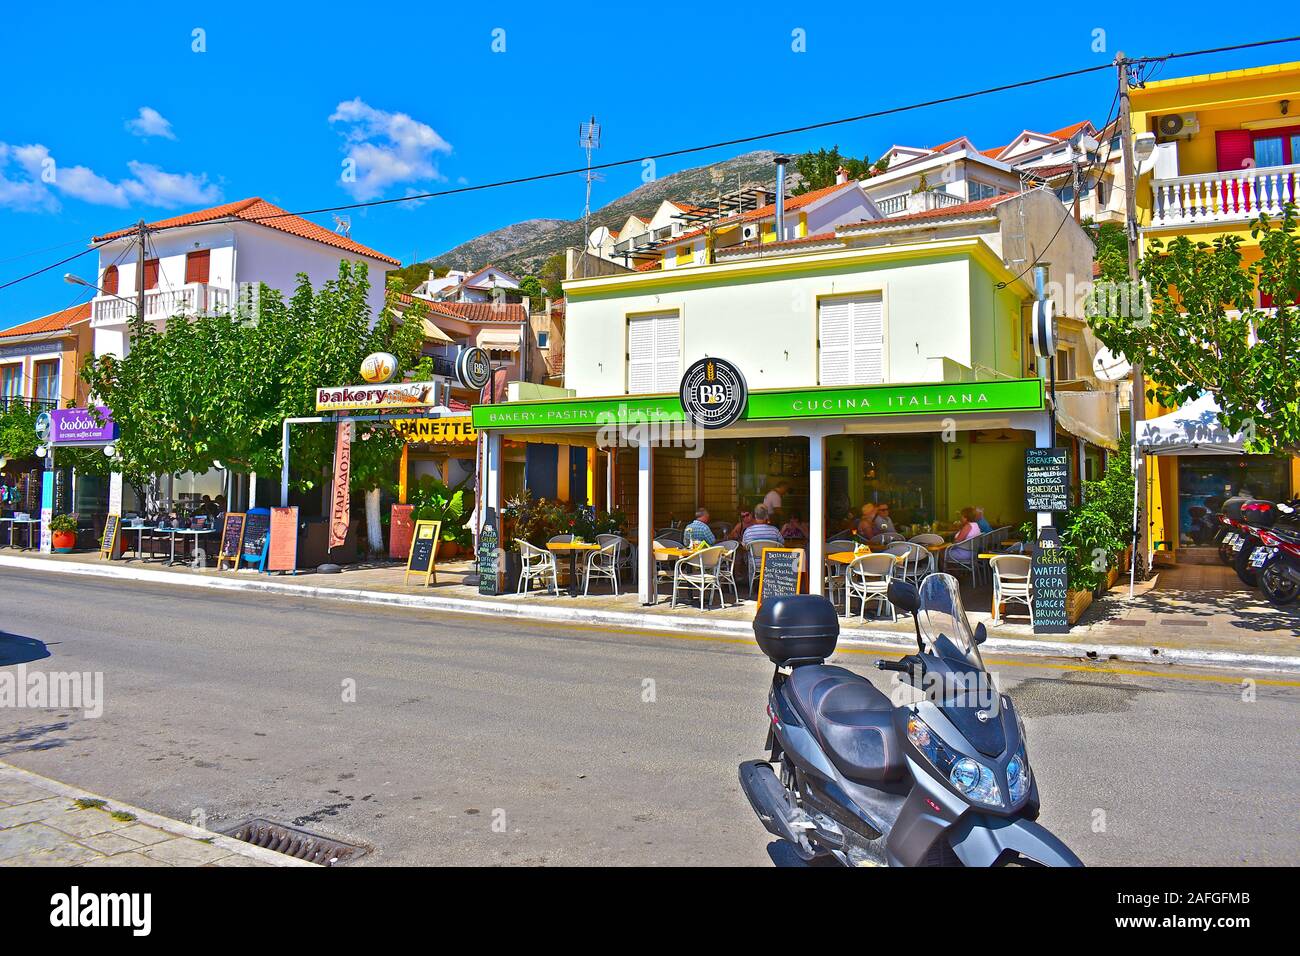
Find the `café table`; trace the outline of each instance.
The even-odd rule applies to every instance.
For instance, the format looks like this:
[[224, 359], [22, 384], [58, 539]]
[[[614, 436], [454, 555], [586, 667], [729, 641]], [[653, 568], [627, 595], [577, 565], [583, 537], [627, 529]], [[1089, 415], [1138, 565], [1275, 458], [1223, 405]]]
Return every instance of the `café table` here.
[[14, 548], [14, 529], [19, 525], [25, 525], [27, 530], [26, 545], [19, 550], [31, 550], [40, 544], [34, 540], [41, 522], [39, 518], [24, 518], [10, 517], [3, 520], [10, 522], [9, 546]]
[[[159, 529], [147, 524], [122, 524], [119, 529], [123, 532], [131, 532], [133, 531], [137, 533], [137, 546], [134, 550], [128, 548], [123, 550], [133, 550], [137, 558], [141, 560], [146, 560], [143, 556], [142, 550], [143, 536], [145, 532], [153, 532], [167, 529]], [[151, 559], [155, 557], [151, 547]]]
[[568, 553], [570, 558], [570, 577], [569, 590], [570, 596], [577, 597], [579, 593], [578, 586], [578, 555], [600, 550], [600, 545], [594, 543], [580, 542], [552, 542], [547, 544], [547, 549], [557, 556], [564, 553]]
[[164, 527], [157, 530], [170, 534], [170, 558], [168, 562], [169, 567], [182, 562], [176, 562], [176, 545], [177, 535], [181, 536], [183, 541], [186, 536], [193, 538], [190, 547], [192, 551], [197, 548], [199, 537], [204, 535], [217, 534], [217, 529], [212, 529], [168, 528]]

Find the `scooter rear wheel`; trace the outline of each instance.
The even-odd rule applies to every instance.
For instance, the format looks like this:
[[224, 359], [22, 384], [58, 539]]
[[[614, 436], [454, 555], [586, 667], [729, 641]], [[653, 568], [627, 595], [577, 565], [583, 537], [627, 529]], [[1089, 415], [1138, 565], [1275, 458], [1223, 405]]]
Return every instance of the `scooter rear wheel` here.
[[1259, 574], [1259, 589], [1274, 606], [1284, 606], [1295, 602], [1300, 595], [1300, 586], [1288, 576], [1276, 561], [1266, 564]]

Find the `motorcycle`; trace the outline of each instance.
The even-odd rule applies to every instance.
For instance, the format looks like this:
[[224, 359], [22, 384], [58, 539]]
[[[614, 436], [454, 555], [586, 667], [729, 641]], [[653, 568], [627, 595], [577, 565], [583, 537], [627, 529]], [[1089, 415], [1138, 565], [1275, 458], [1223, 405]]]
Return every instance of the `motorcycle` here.
[[838, 641], [839, 621], [833, 604], [820, 595], [794, 595], [763, 602], [752, 625], [759, 646], [776, 666], [768, 698], [767, 758], [740, 764], [740, 784], [766, 831], [789, 844], [800, 859], [811, 864], [914, 866], [1083, 866], [1081, 860], [1059, 839], [1038, 823], [1040, 793], [1029, 764], [1024, 728], [1009, 697], [998, 693], [978, 651], [987, 636], [982, 624], [971, 630], [954, 577], [931, 573], [918, 587], [896, 579], [888, 584], [888, 601], [913, 615], [919, 652], [895, 661], [877, 661], [878, 669], [900, 674], [895, 703], [868, 680], [841, 667], [826, 664]]
[[1280, 513], [1271, 528], [1259, 531], [1260, 544], [1251, 555], [1251, 563], [1256, 569], [1260, 590], [1274, 606], [1284, 606], [1300, 599], [1300, 509], [1285, 503], [1278, 503], [1277, 508]]
[[1223, 564], [1230, 566], [1234, 564], [1235, 555], [1241, 540], [1241, 534], [1237, 529], [1237, 524], [1240, 520], [1241, 507], [1246, 501], [1251, 500], [1251, 495], [1229, 497], [1222, 506], [1223, 510], [1214, 516], [1218, 526], [1214, 540], [1217, 545], [1220, 559]]
[[1279, 513], [1274, 502], [1263, 499], [1248, 499], [1240, 506], [1240, 519], [1235, 522], [1239, 540], [1233, 545], [1235, 551], [1233, 564], [1236, 574], [1242, 582], [1252, 587], [1257, 586], [1257, 566], [1251, 563], [1252, 555], [1260, 545], [1260, 532], [1271, 527]]

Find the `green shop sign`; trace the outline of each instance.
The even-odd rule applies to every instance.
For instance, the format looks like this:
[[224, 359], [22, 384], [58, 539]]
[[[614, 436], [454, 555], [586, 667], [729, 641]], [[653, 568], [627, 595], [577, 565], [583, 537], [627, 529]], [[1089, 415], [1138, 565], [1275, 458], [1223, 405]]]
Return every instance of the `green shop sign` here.
[[[979, 382], [788, 389], [751, 392], [741, 421], [756, 422], [826, 418], [1035, 411], [1045, 408], [1041, 378]], [[653, 422], [681, 422], [687, 420], [677, 395], [553, 400], [473, 406], [472, 423], [478, 429], [517, 429], [558, 427], [595, 427]]]

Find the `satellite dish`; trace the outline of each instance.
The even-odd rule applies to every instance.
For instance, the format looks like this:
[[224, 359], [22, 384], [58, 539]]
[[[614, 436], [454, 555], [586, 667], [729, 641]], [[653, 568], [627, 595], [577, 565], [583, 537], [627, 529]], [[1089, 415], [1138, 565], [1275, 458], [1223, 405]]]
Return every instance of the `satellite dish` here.
[[1116, 381], [1126, 378], [1130, 373], [1132, 369], [1131, 363], [1121, 355], [1116, 355], [1108, 349], [1102, 347], [1097, 350], [1092, 363], [1094, 375], [1100, 380], [1110, 382]]

